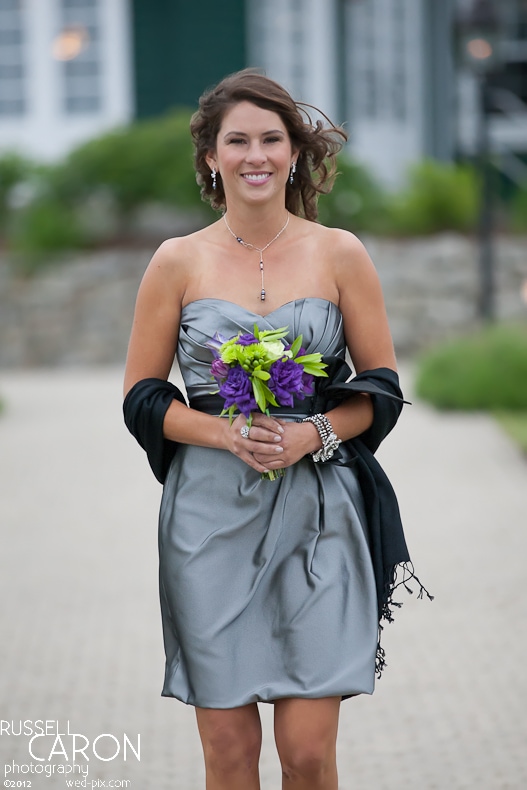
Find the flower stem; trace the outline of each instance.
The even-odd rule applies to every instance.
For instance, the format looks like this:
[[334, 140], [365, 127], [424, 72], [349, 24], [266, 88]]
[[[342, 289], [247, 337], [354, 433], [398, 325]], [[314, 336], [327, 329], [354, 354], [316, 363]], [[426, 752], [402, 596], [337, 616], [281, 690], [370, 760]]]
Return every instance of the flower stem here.
[[283, 467], [275, 470], [270, 470], [261, 474], [261, 479], [266, 480], [273, 481], [277, 479], [285, 476], [286, 471]]

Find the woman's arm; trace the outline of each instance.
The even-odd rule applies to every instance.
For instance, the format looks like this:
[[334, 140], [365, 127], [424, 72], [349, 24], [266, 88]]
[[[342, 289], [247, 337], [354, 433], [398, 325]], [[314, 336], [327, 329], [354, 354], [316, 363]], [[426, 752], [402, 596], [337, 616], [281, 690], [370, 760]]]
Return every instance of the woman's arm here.
[[[181, 308], [184, 299], [187, 276], [188, 241], [184, 239], [171, 239], [163, 244], [154, 255], [146, 271], [140, 286], [137, 299], [127, 358], [124, 382], [124, 395], [138, 382], [147, 378], [168, 379], [173, 363], [177, 346]], [[255, 459], [251, 452], [256, 449], [265, 461], [268, 457], [275, 458], [282, 452], [280, 442], [282, 429], [278, 421], [268, 418], [261, 424], [255, 436], [249, 440], [241, 438], [240, 429], [245, 422], [244, 418], [238, 418], [230, 425], [228, 420], [193, 410], [174, 400], [166, 412], [163, 428], [165, 438], [181, 443], [230, 450], [259, 472], [266, 471], [267, 467]]]
[[124, 382], [125, 396], [135, 383], [146, 378], [154, 378], [167, 379], [175, 357], [182, 299], [184, 295], [185, 269], [178, 259], [179, 245], [180, 239], [171, 239], [160, 246], [150, 261], [140, 285], [137, 297], [126, 363]]
[[[328, 236], [325, 242], [325, 249], [331, 251], [327, 264], [328, 276], [332, 276], [337, 284], [339, 296], [339, 307], [343, 316], [346, 343], [356, 372], [384, 367], [396, 370], [396, 361], [380, 283], [372, 261], [361, 242], [350, 233], [336, 229], [324, 229]], [[361, 434], [373, 424], [373, 407], [369, 395], [356, 394], [327, 413], [335, 434], [342, 440], [348, 440]], [[282, 442], [284, 449], [281, 459], [284, 466], [293, 464], [306, 454], [321, 449], [321, 439], [313, 423], [286, 423]]]
[[[356, 373], [383, 367], [397, 371], [396, 360], [380, 282], [372, 261], [363, 244], [353, 235], [344, 231], [335, 230], [337, 256], [334, 260], [336, 278], [339, 290], [339, 307], [343, 316], [346, 343]], [[356, 395], [327, 413], [335, 432], [343, 440], [354, 438], [369, 428], [373, 419], [373, 410], [369, 395]]]

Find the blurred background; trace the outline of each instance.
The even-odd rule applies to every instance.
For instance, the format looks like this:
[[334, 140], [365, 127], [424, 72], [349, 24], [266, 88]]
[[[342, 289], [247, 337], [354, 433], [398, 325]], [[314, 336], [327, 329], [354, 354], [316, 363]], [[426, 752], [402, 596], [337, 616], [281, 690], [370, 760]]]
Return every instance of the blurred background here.
[[214, 218], [201, 202], [193, 173], [188, 121], [202, 91], [228, 73], [247, 66], [257, 66], [289, 88], [295, 98], [316, 105], [349, 131], [349, 144], [339, 163], [341, 173], [333, 193], [320, 201], [320, 221], [350, 229], [365, 239], [383, 280], [397, 350], [405, 356], [475, 325], [478, 319], [525, 319], [527, 276], [524, 241], [527, 230], [527, 0], [283, 0], [233, 0], [192, 3], [155, 0], [0, 0], [0, 365], [5, 366], [120, 362], [123, 358], [137, 283], [150, 255], [162, 238], [190, 231]]
[[[3, 718], [69, 720], [79, 733], [143, 733], [143, 763], [98, 762], [90, 776], [132, 779], [140, 790], [189, 790], [203, 786], [200, 749], [190, 710], [159, 699], [163, 659], [156, 585], [155, 522], [160, 490], [121, 421], [121, 380], [137, 288], [152, 253], [163, 239], [195, 230], [218, 216], [201, 202], [193, 170], [188, 121], [203, 90], [239, 68], [257, 67], [286, 86], [296, 99], [316, 105], [350, 134], [333, 193], [320, 199], [320, 221], [357, 232], [371, 254], [380, 275], [406, 393], [415, 403], [380, 453], [401, 500], [405, 524], [419, 572], [437, 599], [411, 608], [388, 636], [390, 668], [379, 695], [344, 706], [341, 745], [344, 789], [525, 788], [525, 681], [516, 661], [525, 646], [526, 595], [524, 582], [527, 430], [527, 0], [0, 0], [0, 526], [4, 551], [0, 555], [0, 701]], [[0, 735], [0, 762], [27, 761], [26, 740]], [[264, 779], [277, 788], [279, 771], [271, 748], [265, 747]], [[63, 788], [65, 780], [38, 778], [33, 787]]]

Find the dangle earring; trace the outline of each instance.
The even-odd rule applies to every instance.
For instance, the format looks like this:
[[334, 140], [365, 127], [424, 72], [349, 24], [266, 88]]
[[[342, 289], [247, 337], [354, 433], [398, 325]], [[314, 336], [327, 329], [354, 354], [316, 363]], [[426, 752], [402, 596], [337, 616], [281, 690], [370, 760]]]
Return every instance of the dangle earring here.
[[217, 186], [216, 175], [217, 177], [217, 172], [215, 167], [213, 167], [211, 171], [212, 185], [213, 190], [216, 190]]
[[291, 165], [290, 175], [289, 178], [289, 182], [292, 186], [294, 179], [294, 175], [296, 172], [296, 164], [294, 161]]

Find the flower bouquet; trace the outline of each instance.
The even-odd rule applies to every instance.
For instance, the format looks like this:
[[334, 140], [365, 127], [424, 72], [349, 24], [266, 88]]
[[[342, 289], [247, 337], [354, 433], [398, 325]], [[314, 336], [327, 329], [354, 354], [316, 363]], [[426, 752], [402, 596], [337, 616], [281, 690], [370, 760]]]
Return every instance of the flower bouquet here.
[[[231, 422], [235, 411], [245, 414], [249, 428], [252, 422], [252, 412], [258, 410], [269, 415], [269, 406], [293, 406], [295, 397], [301, 400], [314, 392], [313, 377], [327, 375], [324, 370], [326, 366], [320, 353], [307, 354], [302, 347], [302, 334], [289, 345], [284, 342], [289, 327], [261, 331], [255, 323], [252, 333], [239, 333], [228, 340], [217, 333], [208, 344], [215, 356], [211, 366], [211, 375], [217, 381], [219, 388], [216, 392], [225, 400], [222, 415], [228, 414]], [[285, 473], [282, 469], [263, 473], [262, 478], [273, 480]]]

